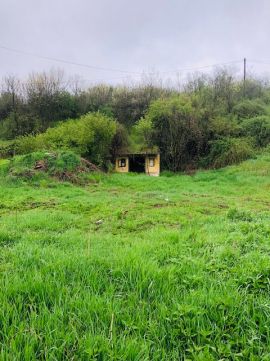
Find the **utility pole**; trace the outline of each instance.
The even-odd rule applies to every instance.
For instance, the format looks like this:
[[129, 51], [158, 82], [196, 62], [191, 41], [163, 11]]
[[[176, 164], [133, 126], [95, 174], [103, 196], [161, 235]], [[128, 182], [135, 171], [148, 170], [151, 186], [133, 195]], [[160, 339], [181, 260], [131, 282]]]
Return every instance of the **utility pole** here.
[[243, 85], [243, 94], [245, 98], [246, 95], [246, 58], [244, 58], [244, 70]]

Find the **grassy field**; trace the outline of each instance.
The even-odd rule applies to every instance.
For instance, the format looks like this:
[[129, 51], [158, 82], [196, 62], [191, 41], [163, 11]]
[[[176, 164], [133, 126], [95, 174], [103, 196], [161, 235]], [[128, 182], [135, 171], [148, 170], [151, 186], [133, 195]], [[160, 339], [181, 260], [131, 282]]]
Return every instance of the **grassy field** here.
[[29, 183], [0, 176], [0, 360], [7, 360], [253, 360], [270, 360], [270, 181], [270, 156], [264, 156], [224, 170], [200, 172], [192, 176], [183, 175], [155, 178], [142, 175], [92, 175], [89, 185], [82, 187], [46, 179]]

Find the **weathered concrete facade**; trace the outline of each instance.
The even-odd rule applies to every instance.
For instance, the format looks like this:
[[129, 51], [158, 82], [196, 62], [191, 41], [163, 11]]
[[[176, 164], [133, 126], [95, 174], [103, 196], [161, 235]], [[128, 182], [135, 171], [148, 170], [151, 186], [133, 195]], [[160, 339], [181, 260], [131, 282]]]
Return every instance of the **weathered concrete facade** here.
[[120, 156], [116, 158], [115, 167], [116, 172], [122, 173], [126, 173], [129, 172], [129, 160], [128, 156]]
[[160, 172], [160, 153], [131, 153], [129, 154], [119, 154], [116, 158], [115, 164], [115, 168], [116, 172], [122, 173], [133, 172], [144, 173], [153, 176], [159, 176]]

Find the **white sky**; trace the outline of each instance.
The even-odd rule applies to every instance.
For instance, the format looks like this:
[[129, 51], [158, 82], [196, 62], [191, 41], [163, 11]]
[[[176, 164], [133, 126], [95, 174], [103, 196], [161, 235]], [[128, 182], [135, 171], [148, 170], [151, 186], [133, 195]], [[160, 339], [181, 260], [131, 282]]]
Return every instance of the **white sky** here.
[[[137, 73], [152, 71], [162, 72], [237, 60], [247, 57], [249, 70], [259, 74], [270, 72], [270, 0], [102, 0], [0, 0], [0, 77], [9, 74], [15, 74], [24, 78], [29, 72], [48, 70], [54, 67], [64, 69], [68, 75], [77, 74], [88, 81], [104, 80], [114, 83], [127, 76], [131, 79], [139, 79], [141, 75], [94, 69], [56, 62], [5, 50], [1, 46], [39, 55], [106, 68], [118, 69]], [[177, 72], [171, 72], [161, 76], [174, 78]], [[253, 60], [269, 63], [265, 65], [252, 63]], [[240, 69], [240, 64], [236, 67]]]

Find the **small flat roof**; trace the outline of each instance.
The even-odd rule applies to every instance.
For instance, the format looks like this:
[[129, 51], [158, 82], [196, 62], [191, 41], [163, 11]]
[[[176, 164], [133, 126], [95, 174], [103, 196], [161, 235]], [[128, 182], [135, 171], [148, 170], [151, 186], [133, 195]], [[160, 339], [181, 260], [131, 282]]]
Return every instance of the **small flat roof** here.
[[127, 153], [120, 153], [116, 154], [117, 157], [126, 156], [136, 156], [143, 155], [148, 156], [146, 155], [155, 156], [159, 154], [159, 152], [139, 152], [129, 153], [125, 152]]
[[150, 150], [138, 151], [133, 152], [127, 151], [121, 151], [117, 153], [116, 152], [116, 156], [130, 156], [147, 155], [152, 155], [150, 156], [158, 155], [159, 153], [159, 151], [156, 151], [152, 149], [148, 149]]

